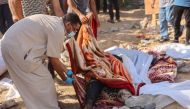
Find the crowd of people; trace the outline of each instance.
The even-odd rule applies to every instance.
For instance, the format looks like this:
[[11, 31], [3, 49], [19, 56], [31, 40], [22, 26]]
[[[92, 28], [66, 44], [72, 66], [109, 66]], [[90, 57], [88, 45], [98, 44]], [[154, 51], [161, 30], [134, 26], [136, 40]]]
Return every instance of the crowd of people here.
[[[89, 61], [84, 63], [90, 66], [85, 69], [90, 69], [108, 72], [114, 69], [112, 65], [109, 61], [113, 59], [113, 66], [115, 61], [117, 63], [116, 67], [120, 68], [122, 74], [118, 74], [121, 76], [129, 83], [127, 87], [131, 87], [132, 93], [134, 89], [131, 78], [126, 72], [120, 62], [112, 56], [102, 52], [98, 49], [95, 39], [98, 37], [97, 30], [100, 25], [98, 14], [100, 11], [101, 4], [103, 4], [103, 13], [109, 13], [110, 18], [107, 21], [111, 23], [120, 22], [120, 9], [119, 0], [48, 0], [0, 0], [0, 30], [4, 35], [1, 41], [2, 55], [7, 67], [9, 73], [13, 81], [25, 103], [27, 109], [59, 109], [55, 86], [50, 72], [46, 66], [47, 60], [65, 83], [72, 84], [75, 80], [73, 77], [73, 71], [67, 68], [59, 59], [62, 52], [66, 50], [65, 46], [66, 40], [78, 36], [83, 40], [79, 39], [79, 46], [84, 54], [84, 58]], [[173, 42], [177, 43], [179, 42], [179, 38], [182, 34], [184, 26], [180, 25], [183, 13], [186, 21], [186, 40], [185, 44], [190, 45], [190, 0], [160, 0], [160, 13], [159, 13], [161, 41], [169, 41], [168, 24], [169, 22], [174, 29], [174, 38]], [[89, 84], [93, 84], [87, 89], [86, 105], [83, 107], [86, 109], [91, 109], [99, 93], [98, 87], [102, 85], [98, 82], [97, 78], [93, 78]], [[96, 55], [99, 57], [95, 57], [100, 64], [100, 65], [94, 65], [94, 60], [91, 60], [91, 53]], [[152, 8], [154, 8], [155, 2], [157, 0], [152, 0]], [[110, 75], [115, 75], [113, 70], [112, 73], [106, 77], [110, 79]], [[89, 27], [92, 31], [93, 35], [89, 33]], [[88, 35], [92, 35], [94, 39], [89, 38]], [[113, 6], [115, 10], [115, 15], [114, 17]], [[100, 67], [105, 65], [105, 68]], [[92, 43], [88, 42], [92, 40]], [[81, 34], [78, 32], [82, 31]]]
[[[186, 26], [187, 31], [186, 32], [186, 39], [185, 44], [188, 45], [190, 44], [189, 40], [190, 38], [190, 1], [188, 0], [160, 0], [160, 10], [159, 14], [160, 28], [161, 41], [168, 41], [169, 39], [168, 26], [168, 24], [169, 22], [172, 26], [174, 30], [174, 38], [173, 42], [175, 43], [179, 43], [179, 37], [182, 35], [184, 26], [181, 25], [182, 16], [184, 15], [186, 23], [185, 28]], [[157, 0], [152, 0], [152, 8], [154, 8], [155, 2]]]

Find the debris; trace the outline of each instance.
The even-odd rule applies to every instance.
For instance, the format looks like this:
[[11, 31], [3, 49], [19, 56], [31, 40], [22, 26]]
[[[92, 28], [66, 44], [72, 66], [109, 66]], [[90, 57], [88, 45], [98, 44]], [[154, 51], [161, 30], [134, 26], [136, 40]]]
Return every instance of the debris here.
[[183, 73], [190, 73], [190, 62], [177, 61], [178, 67], [178, 72]]
[[145, 17], [141, 22], [140, 20], [140, 25], [142, 29], [148, 28], [147, 27], [149, 22], [147, 17]]
[[130, 29], [140, 29], [140, 25], [136, 23], [134, 23], [131, 27]]
[[112, 32], [118, 32], [119, 30], [119, 28], [115, 27], [111, 27], [110, 30]]
[[126, 106], [124, 106], [119, 108], [120, 109], [131, 109]]
[[5, 78], [0, 81], [0, 86], [2, 87], [6, 87], [6, 90], [8, 90], [7, 94], [5, 95], [5, 99], [8, 100], [18, 98], [20, 97], [20, 95], [17, 90], [13, 85], [13, 84], [12, 80], [8, 79], [9, 78]]
[[0, 104], [0, 109], [7, 109], [12, 107], [16, 105], [17, 105], [16, 101], [12, 99], [12, 100], [5, 101], [1, 103]]
[[101, 34], [105, 34], [110, 32], [107, 30], [100, 30], [99, 33]]

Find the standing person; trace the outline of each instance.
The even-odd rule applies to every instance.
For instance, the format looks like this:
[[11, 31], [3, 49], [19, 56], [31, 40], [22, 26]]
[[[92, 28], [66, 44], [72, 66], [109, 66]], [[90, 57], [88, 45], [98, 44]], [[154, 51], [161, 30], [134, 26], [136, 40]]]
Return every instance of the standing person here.
[[100, 11], [100, 6], [101, 8], [100, 4], [100, 0], [95, 0], [97, 13], [101, 12]]
[[[101, 1], [100, 0], [96, 0], [96, 5], [97, 13], [99, 13], [101, 7], [100, 3], [101, 5]], [[103, 0], [103, 13], [107, 13], [107, 0]]]
[[[161, 39], [160, 40], [161, 42], [168, 41], [169, 39], [168, 27], [168, 23], [171, 23], [173, 26], [173, 4], [174, 0], [160, 0], [160, 10], [159, 14], [160, 28]], [[152, 8], [154, 8], [155, 2], [157, 0], [153, 0], [152, 3]]]
[[[47, 14], [47, 10], [46, 5], [47, 7], [47, 1], [49, 0], [9, 0], [9, 4], [12, 14], [14, 22], [15, 22], [23, 18], [24, 17], [25, 17], [36, 14]], [[60, 17], [64, 15], [64, 14], [61, 8], [59, 0], [50, 0], [50, 2], [51, 2], [53, 6], [53, 10], [56, 16], [60, 16]]]
[[13, 22], [11, 14], [8, 3], [8, 0], [1, 0], [0, 3], [0, 31], [3, 35], [9, 27], [12, 26]]
[[174, 0], [174, 33], [175, 31], [174, 36], [174, 42], [177, 43], [179, 42], [179, 38], [182, 34], [182, 32], [180, 28], [180, 24], [182, 17], [183, 13], [184, 14], [186, 23], [186, 40], [185, 44], [189, 45], [190, 35], [190, 0]]
[[120, 13], [119, 4], [118, 0], [108, 0], [108, 5], [110, 20], [109, 18], [108, 22], [113, 23], [114, 23], [114, 19], [113, 6], [113, 4], [116, 12], [115, 14], [116, 20], [118, 22], [122, 21], [120, 19]]
[[61, 6], [62, 9], [65, 15], [67, 12], [68, 7], [67, 0], [59, 0], [61, 5]]
[[33, 15], [25, 18], [19, 21], [10, 28], [6, 33], [1, 41], [1, 45], [2, 55], [8, 69], [10, 76], [24, 101], [25, 105], [27, 109], [60, 109], [58, 106], [57, 97], [53, 79], [52, 79], [51, 75], [46, 66], [46, 59], [49, 59], [53, 66], [53, 67], [62, 79], [68, 84], [72, 84], [73, 80], [72, 75], [72, 71], [67, 69], [65, 65], [59, 60], [60, 56], [60, 53], [64, 50], [63, 43], [65, 43], [66, 36], [73, 37], [80, 27], [81, 23], [79, 17], [75, 14], [67, 14], [63, 17], [59, 17], [39, 14]]
[[107, 13], [107, 0], [103, 0], [103, 13]]
[[100, 25], [99, 19], [97, 14], [95, 2], [94, 0], [68, 0], [68, 4], [69, 8], [68, 9], [68, 13], [74, 12], [75, 13], [78, 15], [80, 19], [83, 24], [89, 23], [92, 27], [95, 38], [97, 38], [97, 29]]

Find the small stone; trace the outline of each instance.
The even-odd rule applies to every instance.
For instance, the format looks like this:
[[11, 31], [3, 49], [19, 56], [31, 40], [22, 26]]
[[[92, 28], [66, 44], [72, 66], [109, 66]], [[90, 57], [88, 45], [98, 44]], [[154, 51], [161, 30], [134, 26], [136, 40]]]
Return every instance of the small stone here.
[[110, 30], [112, 32], [118, 32], [119, 30], [119, 28], [115, 27], [111, 27]]
[[121, 107], [118, 109], [131, 109], [129, 107], [125, 106]]

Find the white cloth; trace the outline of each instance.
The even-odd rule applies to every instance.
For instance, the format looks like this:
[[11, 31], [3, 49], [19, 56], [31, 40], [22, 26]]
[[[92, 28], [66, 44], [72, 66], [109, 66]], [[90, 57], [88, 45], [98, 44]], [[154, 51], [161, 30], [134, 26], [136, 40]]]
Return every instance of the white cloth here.
[[165, 95], [171, 97], [173, 99], [185, 108], [186, 108], [190, 109], [190, 81], [188, 80], [180, 83], [175, 83], [163, 82], [151, 84], [146, 85], [140, 88], [140, 94], [147, 94], [158, 95], [162, 94], [160, 95]]
[[113, 48], [110, 48], [106, 50], [105, 51], [115, 55], [121, 56], [123, 61], [123, 63], [126, 68], [129, 72], [132, 77], [134, 83], [139, 83], [143, 82], [147, 84], [150, 84], [151, 82], [149, 78], [148, 77], [148, 73], [147, 75], [150, 66], [153, 59], [153, 56], [146, 53], [141, 52], [136, 50], [127, 50], [123, 48], [111, 47]]
[[165, 44], [159, 45], [155, 47], [154, 46], [154, 50], [159, 51], [157, 52], [164, 51], [165, 51], [167, 55], [173, 57], [171, 58], [180, 59], [190, 59], [190, 46], [187, 46], [183, 44], [175, 43], [171, 43], [173, 44]]
[[0, 42], [0, 76], [7, 71], [6, 65], [3, 59], [1, 49], [1, 39]]
[[17, 90], [13, 85], [12, 80], [11, 80], [7, 78], [3, 78], [0, 82], [0, 86], [4, 86], [7, 90], [8, 88], [8, 93], [6, 94], [6, 98], [4, 99], [8, 100], [15, 99], [15, 98], [19, 98], [20, 96], [19, 92]]

